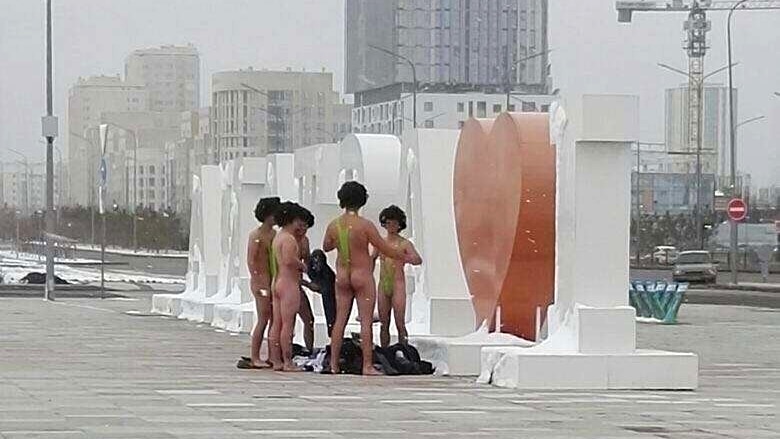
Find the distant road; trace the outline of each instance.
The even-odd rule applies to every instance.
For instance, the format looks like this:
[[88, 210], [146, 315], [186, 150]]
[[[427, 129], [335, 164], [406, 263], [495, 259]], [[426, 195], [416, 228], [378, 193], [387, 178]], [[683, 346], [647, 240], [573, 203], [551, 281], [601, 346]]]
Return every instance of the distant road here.
[[[152, 274], [184, 276], [187, 270], [187, 258], [176, 258], [145, 256], [141, 256], [110, 253], [105, 254], [106, 261], [113, 262], [120, 262], [125, 263], [130, 270]], [[86, 250], [75, 250], [75, 257], [100, 260], [100, 251]]]
[[[630, 272], [631, 279], [638, 280], [661, 280], [672, 281], [672, 267], [665, 269], [631, 269]], [[744, 272], [739, 272], [739, 281], [760, 283], [762, 280], [760, 273]], [[726, 284], [730, 283], [731, 277], [730, 271], [720, 271], [718, 272], [717, 284]], [[770, 273], [768, 283], [780, 284], [780, 273]]]

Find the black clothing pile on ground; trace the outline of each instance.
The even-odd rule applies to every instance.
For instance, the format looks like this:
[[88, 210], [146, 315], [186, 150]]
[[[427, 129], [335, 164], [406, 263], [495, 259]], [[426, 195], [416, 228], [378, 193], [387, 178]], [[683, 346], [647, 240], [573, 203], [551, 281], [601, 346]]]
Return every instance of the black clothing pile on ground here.
[[[410, 345], [398, 343], [383, 349], [375, 344], [373, 355], [374, 367], [387, 376], [409, 375], [428, 375], [433, 374], [435, 370], [430, 362], [422, 360], [416, 348]], [[293, 362], [298, 366], [309, 372], [330, 373], [330, 359], [331, 353], [329, 345], [322, 349], [316, 349], [312, 352], [297, 344], [293, 344]], [[340, 362], [340, 369], [342, 374], [362, 375], [362, 351], [358, 334], [353, 334], [352, 338], [345, 338], [342, 347]], [[251, 360], [247, 357], [241, 357], [236, 366], [241, 369], [254, 369], [251, 364]]]
[[[419, 353], [415, 347], [408, 344], [397, 343], [386, 348], [382, 348], [375, 345], [373, 355], [374, 365], [376, 369], [389, 376], [406, 375], [429, 375], [434, 373], [434, 369], [431, 363], [420, 359]], [[340, 362], [340, 369], [343, 374], [362, 374], [362, 351], [359, 338], [356, 334], [351, 338], [345, 338], [342, 347]], [[322, 371], [329, 371], [330, 355], [330, 346], [328, 346], [323, 361], [326, 366]]]

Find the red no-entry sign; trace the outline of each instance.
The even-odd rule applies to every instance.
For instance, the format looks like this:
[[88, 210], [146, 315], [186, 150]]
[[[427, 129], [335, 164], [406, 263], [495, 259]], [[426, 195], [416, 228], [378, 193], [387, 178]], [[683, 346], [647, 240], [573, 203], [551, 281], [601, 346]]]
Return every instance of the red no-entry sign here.
[[747, 214], [747, 206], [744, 200], [738, 198], [734, 198], [728, 203], [727, 212], [728, 215], [731, 220], [737, 222], [742, 221], [746, 218]]

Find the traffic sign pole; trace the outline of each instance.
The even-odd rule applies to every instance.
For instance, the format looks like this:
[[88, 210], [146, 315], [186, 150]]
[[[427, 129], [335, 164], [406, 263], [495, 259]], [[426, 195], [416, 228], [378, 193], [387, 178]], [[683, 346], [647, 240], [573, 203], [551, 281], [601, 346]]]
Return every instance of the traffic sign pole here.
[[738, 281], [737, 258], [738, 256], [738, 228], [739, 222], [743, 221], [747, 215], [747, 205], [742, 199], [734, 198], [729, 202], [726, 210], [730, 221], [730, 255], [729, 262], [731, 273], [731, 280], [732, 284], [737, 285]]

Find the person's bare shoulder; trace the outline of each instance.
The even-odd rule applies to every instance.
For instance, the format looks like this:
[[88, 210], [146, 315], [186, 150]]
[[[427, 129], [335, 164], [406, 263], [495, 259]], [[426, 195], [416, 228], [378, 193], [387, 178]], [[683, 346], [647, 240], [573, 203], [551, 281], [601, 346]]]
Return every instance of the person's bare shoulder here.
[[254, 228], [249, 234], [249, 239], [252, 240], [259, 240], [261, 237], [262, 233], [260, 229], [261, 228]]

